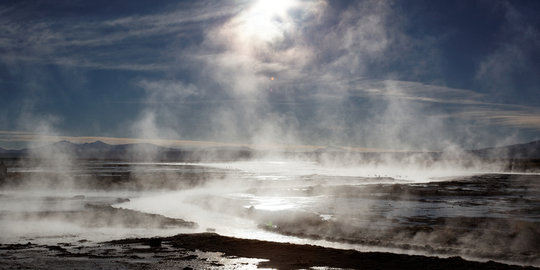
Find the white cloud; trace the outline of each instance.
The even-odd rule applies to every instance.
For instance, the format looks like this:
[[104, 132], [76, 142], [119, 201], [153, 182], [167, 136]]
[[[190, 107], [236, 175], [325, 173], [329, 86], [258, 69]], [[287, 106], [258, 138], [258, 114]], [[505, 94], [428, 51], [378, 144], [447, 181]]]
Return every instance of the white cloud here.
[[[21, 61], [107, 70], [151, 71], [133, 79], [136, 86], [145, 89], [142, 111], [131, 122], [132, 136], [137, 137], [181, 138], [193, 130], [207, 128], [209, 138], [237, 139], [268, 144], [272, 139], [290, 143], [302, 143], [305, 137], [356, 142], [373, 140], [392, 148], [408, 140], [420, 141], [423, 133], [449, 140], [460, 131], [452, 129], [445, 119], [461, 119], [466, 126], [470, 119], [489, 119], [491, 125], [537, 127], [536, 118], [528, 114], [525, 108], [517, 109], [491, 102], [490, 97], [471, 90], [447, 87], [443, 84], [409, 81], [390, 72], [392, 63], [411, 60], [407, 57], [421, 52], [427, 55], [410, 64], [405, 74], [436, 70], [437, 50], [430, 47], [437, 41], [415, 39], [403, 31], [408, 20], [388, 1], [352, 1], [346, 8], [332, 9], [335, 3], [324, 1], [296, 1], [283, 9], [260, 9], [259, 2], [231, 3], [199, 1], [158, 13], [126, 16], [102, 21], [76, 20], [72, 23], [65, 21], [44, 21], [21, 24], [12, 16], [0, 18], [2, 31], [8, 34], [0, 41], [10, 53], [1, 55], [4, 61]], [[519, 37], [500, 48], [480, 66], [477, 78], [495, 82], [520, 62], [498, 67], [497, 62], [507, 62], [513, 59], [526, 61], [526, 55], [519, 44], [523, 37]], [[196, 101], [213, 105], [200, 109], [187, 108]], [[533, 28], [524, 39], [537, 39]], [[158, 48], [138, 43], [156, 42]], [[433, 129], [442, 130], [435, 135]]]
[[478, 121], [485, 125], [492, 125], [531, 129], [540, 129], [540, 111], [536, 108], [526, 108], [521, 110], [485, 108], [470, 108], [467, 110], [463, 110], [459, 112], [443, 116], [441, 117], [458, 118], [466, 118]]
[[[178, 8], [168, 12], [145, 15], [136, 15], [101, 21], [97, 18], [62, 18], [35, 20], [30, 21], [23, 19], [20, 15], [27, 11], [28, 6], [13, 7], [4, 9], [11, 12], [0, 11], [9, 15], [0, 17], [0, 44], [4, 51], [0, 56], [5, 61], [18, 61], [97, 69], [116, 69], [145, 71], [173, 69], [172, 63], [167, 61], [169, 58], [156, 49], [145, 45], [136, 45], [138, 41], [155, 38], [176, 37], [192, 34], [196, 25], [203, 22], [208, 23], [213, 20], [229, 16], [236, 12], [237, 7], [223, 3], [195, 4], [197, 8], [182, 9]], [[129, 46], [129, 49], [111, 50], [115, 46], [120, 48]], [[139, 55], [133, 58], [133, 54]]]

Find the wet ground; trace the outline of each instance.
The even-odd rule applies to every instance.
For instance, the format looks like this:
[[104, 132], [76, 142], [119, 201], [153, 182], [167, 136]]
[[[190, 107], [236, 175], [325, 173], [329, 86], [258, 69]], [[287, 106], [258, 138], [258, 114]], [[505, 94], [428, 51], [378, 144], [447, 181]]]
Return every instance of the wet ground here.
[[[343, 209], [330, 209], [331, 214], [323, 215], [327, 219], [320, 219], [309, 213], [287, 217], [285, 213], [275, 215], [271, 226], [262, 226], [263, 228], [285, 234], [309, 238], [376, 246], [392, 247], [407, 250], [416, 250], [436, 254], [451, 254], [470, 257], [512, 261], [535, 265], [540, 264], [540, 181], [537, 175], [499, 174], [468, 177], [449, 181], [418, 184], [382, 184], [352, 187], [334, 187], [333, 191], [327, 188], [318, 190], [314, 189], [307, 191], [313, 196], [331, 193], [333, 205], [340, 205]], [[351, 211], [359, 202], [363, 202], [362, 211]]]
[[257, 269], [258, 263], [265, 260], [261, 259], [227, 256], [219, 252], [207, 252], [179, 247], [168, 241], [155, 238], [147, 239], [127, 240], [94, 244], [90, 244], [83, 240], [73, 243], [60, 243], [53, 245], [44, 245], [28, 243], [24, 244], [0, 245], [0, 255], [2, 263], [0, 269], [187, 269]]
[[222, 236], [212, 233], [202, 233], [200, 234], [185, 234], [162, 238], [125, 239], [88, 246], [82, 241], [75, 243], [60, 243], [56, 245], [17, 244], [11, 245], [0, 245], [1, 264], [0, 269], [173, 269], [253, 269], [262, 268], [287, 269], [423, 269], [535, 269], [531, 267], [514, 266], [493, 262], [481, 262], [467, 261], [458, 257], [443, 258], [375, 252], [360, 252], [352, 250], [335, 249], [309, 245], [300, 245], [254, 240], [248, 240]]
[[[68, 170], [42, 166], [10, 167], [8, 179], [2, 183], [0, 195], [0, 269], [46, 269], [100, 268], [109, 269], [215, 268], [246, 269], [261, 267], [288, 269], [322, 266], [342, 268], [393, 269], [398, 266], [403, 269], [424, 268], [426, 264], [441, 269], [497, 269], [508, 265], [493, 263], [472, 263], [452, 256], [478, 261], [492, 260], [511, 264], [540, 266], [540, 176], [535, 174], [486, 173], [426, 178], [419, 181], [407, 176], [362, 174], [349, 168], [322, 168], [308, 164], [294, 164], [295, 170], [281, 170], [279, 163], [265, 169], [264, 164], [247, 164], [256, 170], [225, 164], [212, 165], [160, 163], [142, 164], [87, 162]], [[327, 248], [308, 246], [304, 244], [323, 246]], [[377, 250], [384, 253], [364, 253]]]

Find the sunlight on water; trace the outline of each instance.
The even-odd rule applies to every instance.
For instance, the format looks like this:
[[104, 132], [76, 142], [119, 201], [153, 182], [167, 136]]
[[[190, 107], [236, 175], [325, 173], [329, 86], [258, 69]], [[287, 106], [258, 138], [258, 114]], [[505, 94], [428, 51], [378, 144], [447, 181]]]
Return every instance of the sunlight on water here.
[[342, 198], [326, 195], [306, 195], [315, 187], [367, 185], [371, 184], [416, 183], [427, 182], [452, 176], [475, 174], [471, 171], [458, 171], [450, 169], [424, 170], [420, 171], [416, 168], [394, 168], [379, 166], [368, 167], [322, 166], [316, 162], [268, 160], [226, 163], [168, 163], [169, 166], [195, 166], [216, 168], [238, 173], [232, 174], [223, 180], [215, 180], [202, 187], [178, 191], [167, 191], [157, 194], [148, 194], [114, 206], [170, 217], [196, 221], [200, 225], [197, 231], [212, 230], [224, 235], [265, 240], [313, 243], [313, 240], [302, 240], [295, 237], [280, 235], [260, 228], [256, 221], [247, 216], [250, 210], [273, 212], [314, 213], [324, 220], [330, 220], [337, 214], [361, 213], [367, 211], [374, 202], [358, 198]]
[[[442, 218], [459, 219], [470, 218], [478, 220], [485, 218], [514, 220], [518, 222], [537, 222], [538, 217], [520, 210], [536, 207], [532, 195], [524, 192], [525, 197], [516, 198], [513, 192], [504, 198], [485, 195], [485, 183], [498, 184], [508, 193], [509, 176], [498, 174], [470, 177], [483, 172], [447, 166], [425, 168], [410, 166], [331, 166], [307, 161], [260, 160], [228, 163], [119, 163], [95, 164], [75, 175], [124, 175], [133, 177], [113, 178], [127, 185], [113, 189], [72, 189], [60, 190], [51, 185], [47, 188], [3, 190], [0, 196], [0, 212], [4, 215], [0, 222], [0, 240], [7, 242], [35, 242], [50, 243], [88, 239], [97, 242], [132, 237], [170, 236], [181, 233], [211, 232], [234, 237], [352, 249], [363, 251], [386, 251], [413, 254], [434, 254], [428, 249], [399, 248], [401, 239], [392, 239], [391, 244], [365, 241], [362, 239], [386, 241], [384, 237], [365, 235], [391, 229], [388, 239], [403, 232], [406, 226], [428, 226]], [[115, 218], [116, 212], [110, 210], [108, 216], [92, 208], [92, 204], [137, 215], [159, 214], [166, 218], [180, 219], [197, 223], [197, 228], [182, 227], [166, 228], [143, 223], [136, 225], [102, 222]], [[80, 221], [70, 219], [72, 213], [90, 213], [104, 220], [97, 224], [79, 214]], [[20, 168], [32, 179], [40, 180], [39, 172]], [[463, 177], [466, 181], [441, 181]], [[424, 246], [425, 239], [419, 238], [417, 246]], [[161, 183], [157, 186], [147, 185], [153, 181]], [[515, 184], [514, 188], [522, 189], [522, 184]], [[164, 187], [164, 183], [180, 184]], [[472, 178], [474, 184], [466, 185]], [[131, 181], [139, 181], [136, 187]]]
[[303, 208], [302, 206], [306, 205], [310, 205], [316, 202], [318, 199], [311, 197], [290, 197], [284, 196], [280, 197], [274, 196], [262, 196], [246, 195], [242, 197], [247, 200], [245, 208], [253, 206], [255, 209], [272, 211], [291, 210], [297, 210]]
[[158, 214], [170, 217], [196, 221], [200, 226], [192, 232], [203, 232], [209, 229], [215, 230], [219, 234], [238, 237], [286, 242], [296, 238], [281, 235], [259, 229], [254, 221], [242, 216], [241, 209], [234, 209], [229, 205], [223, 206], [218, 203], [212, 204], [212, 202], [205, 200], [210, 200], [210, 195], [215, 195], [217, 199], [219, 194], [211, 194], [211, 190], [194, 190], [190, 191], [181, 191], [169, 192], [162, 194], [134, 199], [129, 202], [118, 204], [114, 207], [130, 209], [154, 214]]

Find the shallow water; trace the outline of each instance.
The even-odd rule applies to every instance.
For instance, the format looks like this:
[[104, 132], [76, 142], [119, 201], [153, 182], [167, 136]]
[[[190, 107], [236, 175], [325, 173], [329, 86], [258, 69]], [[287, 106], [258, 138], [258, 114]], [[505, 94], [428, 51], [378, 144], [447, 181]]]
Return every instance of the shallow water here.
[[[52, 242], [88, 239], [95, 242], [131, 237], [165, 236], [188, 232], [214, 231], [222, 235], [273, 241], [314, 244], [342, 248], [352, 248], [364, 251], [388, 251], [412, 254], [460, 255], [478, 258], [492, 259], [500, 253], [488, 250], [485, 246], [497, 248], [498, 243], [493, 237], [507, 237], [513, 244], [516, 255], [509, 254], [504, 260], [537, 265], [539, 247], [533, 243], [540, 234], [540, 177], [536, 175], [513, 175], [447, 167], [420, 168], [393, 166], [323, 166], [314, 162], [265, 160], [248, 162], [187, 164], [183, 163], [138, 163], [90, 162], [64, 171], [50, 168], [10, 168], [10, 172], [19, 174], [21, 178], [39, 182], [46, 174], [57, 173], [68, 176], [70, 183], [65, 185], [35, 185], [29, 184], [3, 189], [0, 196], [0, 238], [1, 242]], [[90, 226], [67, 219], [44, 217], [38, 213], [60, 212], [64, 213], [82, 211], [89, 205], [110, 205], [119, 209], [126, 209], [196, 222], [198, 228], [155, 228], [115, 224], [111, 226]], [[95, 178], [105, 181], [118, 181], [114, 186], [99, 187], [93, 186], [85, 187], [83, 182]], [[516, 231], [503, 234], [496, 227], [509, 228]], [[451, 235], [441, 240], [440, 234]], [[528, 242], [519, 237], [532, 238]]]

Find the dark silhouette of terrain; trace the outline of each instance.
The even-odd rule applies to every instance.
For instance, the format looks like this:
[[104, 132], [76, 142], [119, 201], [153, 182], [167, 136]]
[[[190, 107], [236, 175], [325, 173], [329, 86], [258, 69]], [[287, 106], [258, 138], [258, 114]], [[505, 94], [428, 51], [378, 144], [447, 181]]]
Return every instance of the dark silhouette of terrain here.
[[209, 252], [221, 252], [229, 256], [233, 256], [268, 259], [268, 261], [259, 263], [258, 267], [265, 267], [281, 269], [306, 269], [317, 266], [356, 269], [464, 269], [537, 269], [533, 267], [525, 267], [498, 263], [491, 261], [484, 263], [479, 262], [467, 261], [459, 257], [444, 258], [376, 252], [361, 252], [353, 250], [342, 250], [316, 246], [243, 239], [218, 235], [213, 233], [202, 233], [198, 234], [182, 234], [171, 237], [161, 238], [133, 239], [127, 239], [109, 242], [112, 244], [120, 245], [137, 244], [145, 244], [152, 247], [152, 241], [160, 240], [159, 242], [169, 243], [177, 249], [199, 250]]
[[56, 154], [63, 155], [67, 155], [72, 158], [77, 159], [119, 160], [134, 161], [187, 161], [192, 162], [203, 161], [225, 161], [245, 159], [250, 158], [252, 154], [252, 150], [245, 147], [219, 147], [197, 148], [185, 148], [185, 149], [165, 147], [147, 143], [111, 145], [100, 141], [89, 143], [77, 144], [66, 141], [60, 141], [52, 144], [29, 149], [13, 150], [8, 150], [0, 148], [0, 158], [27, 158], [46, 157], [54, 158]]
[[187, 147], [179, 148], [165, 147], [147, 143], [111, 145], [100, 141], [90, 143], [76, 144], [65, 140], [48, 145], [32, 148], [16, 150], [9, 150], [0, 148], [0, 159], [48, 159], [60, 157], [68, 157], [72, 159], [89, 160], [142, 161], [188, 162], [219, 161], [232, 161], [245, 160], [273, 153], [277, 153], [285, 157], [303, 158], [321, 162], [330, 161], [346, 164], [350, 164], [366, 162], [383, 162], [388, 161], [429, 165], [440, 160], [454, 159], [465, 165], [474, 163], [473, 161], [497, 162], [509, 171], [523, 171], [536, 170], [540, 168], [540, 140], [527, 143], [465, 151], [457, 156], [450, 153], [440, 152], [362, 152], [336, 147], [321, 148], [311, 151], [257, 150], [247, 147], [236, 146], [196, 147]]

